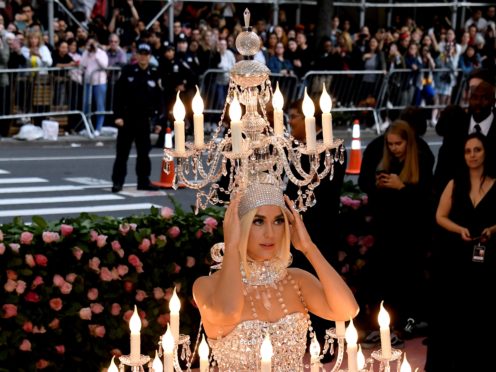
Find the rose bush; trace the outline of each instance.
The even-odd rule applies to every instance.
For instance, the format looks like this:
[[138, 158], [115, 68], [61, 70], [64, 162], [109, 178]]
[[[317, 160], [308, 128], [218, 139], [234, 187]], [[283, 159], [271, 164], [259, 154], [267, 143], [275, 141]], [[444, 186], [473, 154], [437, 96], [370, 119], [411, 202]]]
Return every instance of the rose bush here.
[[176, 210], [152, 208], [149, 214], [121, 219], [83, 214], [76, 218], [67, 218], [50, 224], [40, 217], [33, 217], [31, 225], [26, 225], [19, 217], [0, 227], [0, 371], [33, 371], [39, 369], [54, 371], [98, 371], [109, 365], [112, 355], [129, 354], [129, 319], [136, 303], [142, 322], [142, 352], [152, 355], [169, 319], [168, 302], [175, 286], [181, 301], [181, 333], [196, 335], [200, 319], [191, 294], [192, 283], [198, 276], [208, 274], [210, 263], [209, 249], [213, 244], [222, 240], [222, 225], [223, 209], [209, 208], [196, 215], [182, 210], [176, 205]]

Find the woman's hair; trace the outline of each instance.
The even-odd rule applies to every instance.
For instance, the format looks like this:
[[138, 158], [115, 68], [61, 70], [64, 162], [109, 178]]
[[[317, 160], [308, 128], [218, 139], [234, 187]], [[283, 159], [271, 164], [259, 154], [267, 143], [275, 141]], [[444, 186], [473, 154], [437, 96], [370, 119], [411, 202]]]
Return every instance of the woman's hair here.
[[29, 33], [28, 31], [27, 37], [26, 44], [29, 48], [32, 47], [31, 40], [31, 38], [35, 37], [38, 38], [39, 46], [40, 48], [43, 44], [44, 46], [44, 41], [42, 35], [39, 31], [30, 31]]
[[[240, 222], [240, 230], [241, 228], [240, 236], [239, 251], [241, 263], [248, 278], [250, 274], [247, 263], [247, 250], [250, 231], [255, 215], [257, 214], [258, 208], [254, 208], [242, 216]], [[284, 236], [280, 244], [280, 248], [277, 254], [276, 259], [285, 264], [289, 263], [290, 255], [290, 242], [291, 244], [288, 219], [285, 212], [280, 207], [279, 208], [284, 217]]]
[[390, 134], [394, 134], [406, 141], [406, 152], [403, 167], [398, 177], [405, 183], [416, 184], [419, 182], [419, 160], [417, 144], [415, 134], [414, 132], [408, 123], [402, 120], [395, 120], [385, 133], [384, 150], [382, 161], [382, 168], [386, 170], [391, 170], [391, 165], [394, 157], [389, 148], [387, 142], [387, 136]]

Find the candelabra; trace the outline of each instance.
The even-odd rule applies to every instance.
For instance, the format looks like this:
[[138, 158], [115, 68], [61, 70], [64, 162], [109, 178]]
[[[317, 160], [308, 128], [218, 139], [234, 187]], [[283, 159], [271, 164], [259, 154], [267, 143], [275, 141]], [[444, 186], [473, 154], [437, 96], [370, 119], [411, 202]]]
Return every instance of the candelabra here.
[[[299, 188], [295, 205], [300, 212], [316, 204], [314, 190], [323, 178], [329, 176], [332, 180], [335, 161], [344, 161], [343, 141], [332, 137], [332, 117], [330, 113], [332, 101], [324, 87], [321, 99], [323, 140], [316, 140], [315, 113], [314, 104], [305, 92], [303, 110], [305, 117], [306, 143], [296, 140], [285, 130], [283, 122], [283, 112], [284, 100], [279, 88], [273, 92], [269, 77], [270, 70], [264, 65], [251, 58], [260, 48], [259, 36], [249, 27], [250, 13], [246, 9], [244, 15], [245, 27], [236, 40], [236, 48], [246, 59], [236, 63], [230, 72], [230, 80], [226, 99], [219, 123], [208, 144], [203, 142], [203, 103], [198, 91], [193, 101], [195, 139], [193, 143], [185, 143], [184, 125], [185, 109], [178, 93], [173, 111], [174, 116], [175, 148], [164, 148], [164, 170], [168, 175], [171, 171], [171, 163], [175, 159], [177, 163], [173, 179], [173, 187], [177, 188], [178, 184], [197, 190], [196, 211], [203, 209], [209, 204], [220, 204], [225, 202], [221, 194], [229, 195], [246, 187], [249, 178], [261, 173], [267, 173], [284, 186], [284, 175]], [[230, 127], [221, 138], [226, 111], [229, 105]], [[273, 115], [273, 128], [270, 123], [266, 108], [272, 97]], [[310, 167], [306, 170], [302, 164], [302, 156], [308, 156]], [[228, 178], [227, 186], [220, 186], [218, 181], [223, 176]], [[340, 151], [330, 151], [339, 147]], [[208, 186], [208, 191], [202, 190]]]

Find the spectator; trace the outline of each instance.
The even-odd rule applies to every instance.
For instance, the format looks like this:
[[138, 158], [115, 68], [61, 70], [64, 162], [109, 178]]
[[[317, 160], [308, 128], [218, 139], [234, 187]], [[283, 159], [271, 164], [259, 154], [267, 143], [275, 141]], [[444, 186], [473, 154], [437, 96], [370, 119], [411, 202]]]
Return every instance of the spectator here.
[[459, 67], [464, 75], [468, 77], [476, 69], [480, 68], [480, 56], [476, 52], [474, 46], [469, 45], [464, 52], [459, 60]]
[[115, 66], [117, 67], [121, 67], [125, 65], [127, 61], [127, 57], [125, 52], [120, 46], [120, 39], [118, 35], [114, 33], [110, 35], [108, 40], [109, 46], [107, 50], [108, 62], [108, 66], [111, 67]]
[[[380, 70], [386, 72], [386, 65], [384, 53], [379, 48], [379, 44], [376, 38], [372, 37], [369, 41], [369, 45], [367, 51], [362, 56], [364, 70], [375, 71]], [[376, 83], [378, 82], [382, 83], [381, 76], [376, 74], [365, 74], [363, 77], [360, 92], [360, 101], [369, 97], [369, 96], [376, 97], [378, 93], [378, 88], [381, 86]]]
[[133, 0], [127, 0], [126, 4], [127, 6], [120, 8], [114, 8], [112, 16], [108, 26], [108, 31], [111, 33], [115, 33], [120, 36], [121, 41], [122, 45], [127, 46], [131, 44], [131, 41], [136, 39], [137, 35], [134, 29], [139, 20], [139, 15], [137, 9], [135, 8]]
[[8, 68], [11, 69], [25, 68], [27, 64], [27, 61], [22, 52], [22, 44], [21, 40], [22, 34], [15, 36], [14, 34], [10, 34], [5, 37], [10, 49], [10, 54], [8, 64]]
[[40, 32], [35, 31], [29, 32], [27, 38], [28, 38], [26, 46], [21, 48], [21, 52], [28, 62], [29, 67], [50, 67], [52, 64], [52, 59], [51, 54], [47, 46], [44, 45]]
[[21, 13], [15, 14], [15, 23], [17, 30], [22, 32], [27, 31], [32, 31], [31, 29], [36, 25], [41, 26], [34, 12], [33, 5], [27, 4], [22, 5]]
[[[0, 74], [0, 117], [10, 114], [10, 104], [9, 83], [8, 74]], [[0, 69], [7, 69], [10, 55], [10, 48], [7, 39], [5, 30], [1, 29], [0, 32]], [[5, 137], [8, 135], [10, 124], [9, 126], [9, 121], [2, 120], [0, 123], [0, 137]]]
[[469, 26], [474, 25], [476, 26], [478, 32], [485, 32], [487, 25], [487, 21], [482, 16], [482, 10], [478, 8], [476, 10], [475, 8], [471, 16], [465, 23], [465, 29], [467, 29], [468, 31]]
[[216, 80], [215, 97], [214, 101], [215, 103], [215, 107], [219, 109], [223, 108], [227, 94], [229, 81], [229, 72], [234, 66], [236, 62], [234, 54], [229, 50], [227, 48], [227, 44], [226, 40], [219, 40], [218, 47], [218, 51], [220, 54], [220, 62], [217, 67], [225, 72], [219, 74]]
[[293, 67], [290, 61], [284, 58], [284, 46], [282, 42], [277, 42], [275, 50], [275, 55], [269, 58], [267, 65], [271, 72], [275, 74], [282, 74], [287, 76], [290, 75], [294, 75]]

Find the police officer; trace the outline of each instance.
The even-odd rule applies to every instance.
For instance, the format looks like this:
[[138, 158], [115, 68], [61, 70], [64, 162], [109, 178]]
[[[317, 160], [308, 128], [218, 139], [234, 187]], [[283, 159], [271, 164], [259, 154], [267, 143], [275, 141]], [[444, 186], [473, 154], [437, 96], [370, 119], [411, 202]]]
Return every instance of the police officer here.
[[[147, 44], [143, 43], [138, 45], [137, 64], [127, 65], [123, 68], [115, 90], [116, 94], [115, 115], [115, 125], [119, 128], [116, 146], [116, 156], [113, 168], [112, 179], [113, 184], [112, 192], [116, 193], [122, 190], [127, 171], [127, 162], [133, 141], [136, 143], [137, 157], [136, 172], [138, 181], [137, 186], [138, 190], [155, 190], [159, 189], [150, 182], [151, 164], [149, 153], [151, 148], [150, 133], [153, 120], [159, 117], [160, 99], [161, 95], [159, 74], [156, 68], [150, 65], [151, 47]], [[157, 124], [154, 129], [157, 133], [161, 129]]]

